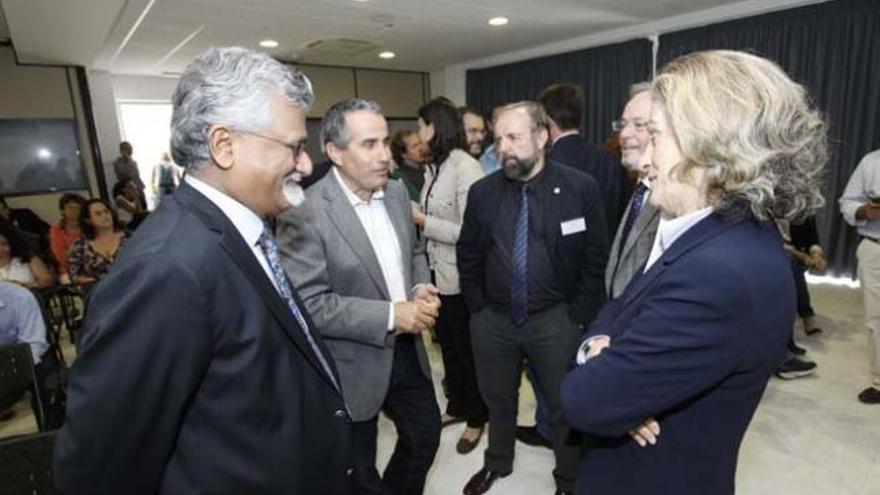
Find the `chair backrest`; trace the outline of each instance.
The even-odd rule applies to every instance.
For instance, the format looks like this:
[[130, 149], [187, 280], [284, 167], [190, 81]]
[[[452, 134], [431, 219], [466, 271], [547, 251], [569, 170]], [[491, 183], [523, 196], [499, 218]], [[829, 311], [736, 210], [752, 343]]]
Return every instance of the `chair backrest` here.
[[52, 495], [60, 493], [55, 489], [52, 471], [52, 462], [54, 446], [57, 430], [30, 435], [15, 437], [0, 441], [0, 493], [7, 495]]
[[0, 411], [7, 409], [19, 401], [35, 380], [34, 365], [29, 344], [14, 344], [0, 345]]

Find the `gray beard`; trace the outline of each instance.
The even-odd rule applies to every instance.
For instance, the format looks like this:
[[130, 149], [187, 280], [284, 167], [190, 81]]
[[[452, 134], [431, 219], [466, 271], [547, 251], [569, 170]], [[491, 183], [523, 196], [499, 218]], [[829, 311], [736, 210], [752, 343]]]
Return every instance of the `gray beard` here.
[[534, 168], [537, 162], [537, 158], [533, 157], [528, 159], [521, 159], [515, 158], [503, 161], [503, 172], [508, 179], [515, 180], [520, 180], [530, 174]]

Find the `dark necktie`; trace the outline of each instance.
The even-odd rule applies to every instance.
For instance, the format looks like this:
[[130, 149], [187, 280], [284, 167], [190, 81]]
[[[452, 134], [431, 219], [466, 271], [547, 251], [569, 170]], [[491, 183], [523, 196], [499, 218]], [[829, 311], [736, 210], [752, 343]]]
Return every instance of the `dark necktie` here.
[[512, 258], [512, 265], [510, 291], [510, 311], [512, 322], [518, 327], [523, 326], [527, 320], [528, 314], [528, 235], [529, 211], [528, 184], [521, 184], [521, 198], [519, 210], [516, 218]]
[[298, 323], [310, 346], [317, 357], [325, 372], [330, 378], [338, 391], [339, 387], [328, 363], [313, 337], [303, 316], [293, 297], [291, 287], [280, 262], [277, 245], [272, 235], [268, 230], [264, 230], [257, 242], [267, 259], [268, 263], [279, 292], [282, 298], [287, 304], [292, 314]]
[[627, 240], [633, 226], [641, 210], [648, 189], [646, 185], [640, 181], [637, 186], [632, 197], [630, 207], [624, 226], [618, 248], [618, 255], [619, 257]]

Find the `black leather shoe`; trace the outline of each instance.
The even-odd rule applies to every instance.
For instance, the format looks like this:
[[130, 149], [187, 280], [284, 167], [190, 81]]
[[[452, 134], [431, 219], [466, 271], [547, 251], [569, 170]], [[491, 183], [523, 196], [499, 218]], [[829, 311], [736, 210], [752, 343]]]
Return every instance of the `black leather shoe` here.
[[552, 443], [540, 434], [535, 426], [529, 427], [517, 426], [516, 431], [516, 437], [519, 441], [532, 446], [541, 446], [552, 450]]
[[869, 387], [861, 392], [858, 396], [859, 401], [865, 404], [880, 404], [880, 389], [873, 387]]
[[484, 467], [479, 471], [468, 481], [463, 490], [463, 495], [480, 495], [487, 492], [498, 478], [504, 477], [510, 474], [499, 474], [498, 472], [490, 470]]
[[795, 344], [794, 341], [789, 341], [788, 348], [790, 352], [796, 356], [802, 356], [806, 354], [806, 349]]

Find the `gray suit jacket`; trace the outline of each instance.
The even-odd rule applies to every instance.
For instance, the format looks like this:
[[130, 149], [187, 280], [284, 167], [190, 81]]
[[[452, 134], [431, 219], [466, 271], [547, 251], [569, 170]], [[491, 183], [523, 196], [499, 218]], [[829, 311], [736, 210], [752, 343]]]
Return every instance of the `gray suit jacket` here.
[[615, 299], [621, 295], [638, 270], [647, 260], [650, 254], [660, 219], [659, 210], [646, 199], [621, 252], [620, 247], [622, 232], [632, 204], [631, 200], [627, 206], [617, 230], [609, 255], [605, 276], [606, 293], [610, 299]]
[[[336, 362], [344, 395], [354, 421], [368, 420], [378, 414], [385, 400], [389, 386], [395, 342], [394, 332], [388, 330], [390, 296], [377, 258], [365, 230], [335, 175], [331, 172], [307, 190], [306, 201], [302, 206], [290, 209], [278, 217], [277, 236], [284, 267]], [[385, 189], [385, 205], [400, 243], [401, 260], [406, 288], [430, 281], [425, 255], [416, 237], [410, 202], [405, 186], [397, 181], [389, 181]], [[430, 381], [430, 372], [422, 340], [416, 336], [416, 348], [423, 370]]]

